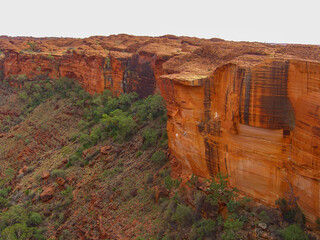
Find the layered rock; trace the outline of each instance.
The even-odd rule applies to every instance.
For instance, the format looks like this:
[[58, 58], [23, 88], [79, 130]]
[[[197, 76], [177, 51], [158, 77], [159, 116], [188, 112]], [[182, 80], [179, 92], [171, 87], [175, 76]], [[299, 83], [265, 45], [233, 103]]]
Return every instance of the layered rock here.
[[[88, 92], [93, 93], [109, 89], [117, 94], [134, 91], [138, 92], [141, 97], [145, 97], [159, 90], [166, 102], [169, 117], [167, 128], [172, 161], [180, 164], [182, 170], [179, 174], [194, 174], [207, 178], [214, 176], [219, 172], [228, 174], [230, 184], [248, 195], [267, 203], [273, 205], [276, 199], [284, 197], [292, 190], [299, 199], [299, 204], [311, 223], [320, 215], [319, 203], [320, 199], [319, 170], [320, 138], [320, 48], [316, 46], [290, 45], [274, 45], [255, 43], [224, 42], [218, 39], [207, 40], [183, 37], [167, 36], [155, 38], [121, 35], [106, 37], [94, 37], [86, 39], [64, 39], [0, 38], [0, 48], [5, 54], [0, 59], [0, 69], [6, 78], [12, 75], [25, 74], [30, 78], [44, 74], [53, 78], [66, 77], [77, 79]], [[36, 43], [36, 49], [28, 49], [30, 41]]]
[[228, 174], [231, 185], [248, 194], [269, 204], [273, 204], [277, 198], [286, 198], [292, 188], [299, 199], [300, 205], [310, 221], [314, 222], [319, 214], [319, 169], [318, 165], [319, 155], [319, 97], [320, 63], [285, 59], [274, 59], [264, 61], [254, 66], [244, 67], [233, 64], [227, 64], [216, 69], [212, 75], [187, 82], [176, 79], [167, 79], [171, 75], [162, 77], [163, 83], [167, 85], [172, 84], [174, 91], [166, 98], [171, 100], [168, 105], [169, 115], [168, 127], [169, 145], [173, 154], [187, 171], [208, 178], [220, 172]]

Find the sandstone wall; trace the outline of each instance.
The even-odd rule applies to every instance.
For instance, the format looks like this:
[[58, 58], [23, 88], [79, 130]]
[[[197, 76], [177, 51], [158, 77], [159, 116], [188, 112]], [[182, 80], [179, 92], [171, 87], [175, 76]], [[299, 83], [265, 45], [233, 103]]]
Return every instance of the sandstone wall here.
[[173, 155], [186, 171], [208, 178], [220, 171], [229, 175], [230, 184], [251, 196], [272, 205], [279, 197], [285, 197], [292, 187], [299, 200], [299, 204], [307, 216], [309, 221], [314, 222], [319, 215], [319, 177], [320, 91], [320, 64], [303, 61], [277, 59], [271, 59], [252, 67], [242, 67], [232, 64], [228, 64], [219, 68], [208, 78], [187, 83], [174, 79], [162, 78], [160, 82], [163, 86], [162, 91], [167, 103], [169, 119], [168, 126], [169, 146]]
[[30, 78], [40, 75], [46, 75], [52, 78], [66, 77], [74, 79], [80, 82], [84, 89], [91, 93], [101, 92], [106, 89], [110, 89], [117, 94], [134, 91], [138, 93], [141, 97], [145, 97], [155, 92], [156, 84], [154, 70], [154, 62], [153, 55], [149, 56], [144, 54], [126, 54], [123, 56], [118, 54], [94, 55], [88, 55], [75, 51], [69, 51], [62, 55], [41, 54], [27, 53], [20, 53], [8, 51], [0, 64], [0, 66], [5, 76], [25, 74]]

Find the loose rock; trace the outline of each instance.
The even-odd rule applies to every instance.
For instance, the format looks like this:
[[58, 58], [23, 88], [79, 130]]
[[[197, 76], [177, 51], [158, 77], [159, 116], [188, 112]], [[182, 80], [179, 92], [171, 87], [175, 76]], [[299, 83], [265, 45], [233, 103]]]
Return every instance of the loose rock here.
[[53, 196], [55, 192], [55, 191], [54, 187], [49, 187], [45, 189], [44, 190], [40, 195], [40, 197], [42, 202], [46, 202], [53, 198]]

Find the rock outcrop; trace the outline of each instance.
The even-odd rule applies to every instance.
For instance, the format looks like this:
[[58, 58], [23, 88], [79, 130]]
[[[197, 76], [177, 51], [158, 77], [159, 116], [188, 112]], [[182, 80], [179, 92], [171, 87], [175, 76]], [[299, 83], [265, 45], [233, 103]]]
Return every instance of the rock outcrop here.
[[55, 188], [51, 186], [46, 188], [45, 188], [41, 194], [40, 195], [41, 200], [44, 202], [46, 202], [53, 198], [55, 192]]
[[142, 98], [159, 90], [166, 101], [169, 119], [167, 127], [172, 161], [180, 163], [182, 174], [193, 174], [208, 178], [220, 172], [228, 174], [230, 184], [250, 196], [272, 205], [277, 198], [285, 197], [292, 190], [299, 199], [299, 205], [307, 216], [308, 221], [313, 222], [320, 216], [320, 90], [320, 47], [299, 45], [275, 45], [258, 43], [228, 42], [218, 39], [208, 40], [184, 37], [167, 36], [156, 38], [120, 35], [107, 37], [93, 37], [86, 39], [68, 39], [46, 38], [41, 39], [0, 37], [0, 70], [6, 79], [11, 75], [26, 74], [30, 79], [39, 75], [47, 75], [52, 78], [67, 77], [77, 79], [88, 92], [93, 93], [109, 89], [117, 94], [136, 91]]
[[[212, 76], [187, 83], [173, 82], [174, 94], [170, 95], [172, 104], [168, 106], [169, 112], [168, 131], [170, 148], [173, 154], [185, 169], [192, 173], [205, 177], [213, 176], [219, 172], [228, 174], [231, 185], [246, 193], [267, 203], [273, 204], [277, 198], [286, 197], [293, 187], [295, 195], [299, 197], [299, 203], [311, 221], [315, 221], [315, 217], [320, 215], [318, 198], [319, 186], [318, 150], [319, 146], [319, 95], [320, 65], [315, 62], [309, 62], [297, 60], [271, 59], [250, 67], [244, 67], [233, 64], [228, 64], [218, 68]], [[165, 76], [163, 81], [169, 81]]]

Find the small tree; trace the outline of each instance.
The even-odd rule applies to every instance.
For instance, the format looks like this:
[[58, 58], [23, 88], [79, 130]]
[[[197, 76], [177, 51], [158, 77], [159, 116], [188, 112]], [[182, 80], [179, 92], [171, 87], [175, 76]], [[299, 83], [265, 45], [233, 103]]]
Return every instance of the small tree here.
[[220, 204], [226, 204], [228, 203], [237, 196], [238, 189], [234, 188], [228, 188], [227, 181], [227, 176], [220, 173], [218, 173], [216, 178], [217, 179], [213, 178], [209, 181], [208, 180], [209, 186], [207, 198], [207, 201], [213, 205], [214, 206]]
[[159, 152], [155, 152], [151, 157], [151, 161], [159, 165], [165, 164], [164, 163], [166, 159], [166, 157], [163, 151], [157, 151]]
[[34, 52], [36, 49], [36, 43], [34, 42], [29, 42], [27, 43], [29, 46], [29, 50]]
[[145, 129], [143, 133], [143, 139], [144, 143], [143, 144], [143, 148], [145, 149], [149, 147], [155, 146], [157, 142], [159, 134], [159, 131], [157, 129], [151, 128], [147, 128], [149, 129]]
[[189, 226], [192, 225], [193, 221], [195, 220], [194, 213], [191, 207], [187, 206], [183, 204], [178, 204], [176, 210], [176, 211], [172, 216], [172, 220], [178, 223], [181, 227], [185, 226]]
[[284, 229], [280, 231], [280, 235], [285, 239], [283, 240], [307, 240], [308, 238], [307, 234], [302, 230], [300, 226], [296, 224], [291, 224], [293, 225], [290, 225]]

